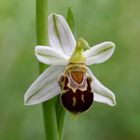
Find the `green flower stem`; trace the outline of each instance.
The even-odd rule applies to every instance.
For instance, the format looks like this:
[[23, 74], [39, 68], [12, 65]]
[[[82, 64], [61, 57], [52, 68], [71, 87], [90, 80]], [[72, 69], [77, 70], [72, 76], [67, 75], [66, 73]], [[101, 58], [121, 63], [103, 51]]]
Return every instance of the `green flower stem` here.
[[36, 0], [36, 27], [37, 35], [36, 33], [37, 37], [37, 44], [40, 45], [47, 45], [48, 43], [48, 1], [46, 0]]
[[51, 99], [53, 100], [50, 100], [46, 102], [44, 102], [42, 106], [43, 106], [44, 121], [46, 133], [46, 139], [49, 140], [58, 140], [58, 136], [57, 125], [56, 115], [55, 108], [54, 104], [56, 103], [55, 99]]
[[[47, 0], [36, 0], [36, 27], [37, 41], [37, 45], [47, 45], [48, 43], [48, 4]], [[43, 103], [42, 108], [43, 106], [44, 123], [45, 127], [46, 139], [49, 140], [58, 140], [58, 132], [56, 115], [55, 106], [56, 102], [55, 98], [53, 99]], [[45, 69], [47, 67], [44, 64], [40, 63], [39, 64], [39, 69], [41, 74]]]
[[59, 136], [59, 140], [63, 140], [63, 131], [64, 127], [65, 113], [66, 111], [65, 110], [60, 103], [60, 100], [59, 97], [57, 101], [59, 102], [56, 104], [56, 112], [57, 118], [58, 130]]

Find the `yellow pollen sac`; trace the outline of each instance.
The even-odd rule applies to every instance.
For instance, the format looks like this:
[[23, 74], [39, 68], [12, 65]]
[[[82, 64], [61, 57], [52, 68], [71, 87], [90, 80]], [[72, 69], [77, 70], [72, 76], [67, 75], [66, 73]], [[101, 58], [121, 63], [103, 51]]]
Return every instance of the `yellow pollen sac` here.
[[81, 99], [84, 103], [85, 102], [84, 95], [82, 93], [81, 98]]
[[72, 106], [75, 106], [76, 104], [76, 98], [74, 96], [72, 99], [73, 101]]

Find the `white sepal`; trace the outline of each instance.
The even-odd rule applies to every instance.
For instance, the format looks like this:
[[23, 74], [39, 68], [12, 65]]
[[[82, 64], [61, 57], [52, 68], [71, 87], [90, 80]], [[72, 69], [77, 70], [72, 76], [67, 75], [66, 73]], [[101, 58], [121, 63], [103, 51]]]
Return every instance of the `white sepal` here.
[[27, 91], [24, 96], [24, 100], [26, 105], [32, 105], [36, 104], [41, 103], [48, 100], [52, 98], [60, 93], [60, 88], [58, 84], [58, 79], [57, 79], [60, 74], [64, 71], [64, 66], [51, 66], [45, 70], [33, 83]]
[[57, 50], [56, 50], [53, 48], [46, 46], [36, 46], [35, 49], [35, 54], [38, 60], [43, 63], [45, 64], [56, 65], [67, 65], [68, 61], [68, 57], [62, 53]]
[[112, 104], [112, 100], [109, 100], [111, 99], [107, 97], [96, 93], [94, 91], [94, 101], [101, 103], [103, 103], [111, 106], [115, 106], [116, 105]]
[[60, 51], [67, 55], [67, 56], [71, 56], [71, 55], [74, 50], [76, 43], [74, 36], [69, 27], [67, 22], [66, 21], [63, 16], [55, 14], [51, 14], [49, 17], [48, 22], [49, 36], [49, 40], [50, 46], [55, 48], [55, 49]]
[[115, 44], [111, 42], [107, 41], [108, 42], [104, 42], [92, 47], [88, 50], [85, 51], [84, 54], [86, 58], [86, 64], [88, 65], [100, 63], [104, 62], [109, 59], [112, 55], [114, 51], [115, 47]]
[[92, 88], [94, 95], [95, 93], [94, 101], [95, 101], [107, 104], [111, 106], [115, 106], [116, 105], [116, 101], [114, 93], [99, 82], [99, 81], [94, 75], [88, 67], [87, 72], [91, 77], [93, 81], [92, 82]]

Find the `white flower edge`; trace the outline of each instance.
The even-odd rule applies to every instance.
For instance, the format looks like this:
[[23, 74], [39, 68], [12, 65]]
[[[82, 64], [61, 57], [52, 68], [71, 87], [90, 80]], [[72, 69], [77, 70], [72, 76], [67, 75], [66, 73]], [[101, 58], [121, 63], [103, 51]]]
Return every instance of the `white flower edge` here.
[[107, 104], [107, 105], [114, 106], [116, 105], [116, 101], [114, 93], [102, 84], [101, 83], [94, 75], [88, 67], [87, 70], [87, 74], [91, 76], [92, 80], [92, 86], [91, 86], [93, 90], [94, 96], [94, 101]]
[[32, 105], [41, 103], [48, 100], [52, 98], [60, 93], [60, 88], [58, 84], [58, 77], [64, 70], [64, 66], [51, 66], [45, 70], [32, 84], [25, 94], [24, 97], [25, 106], [26, 105]]

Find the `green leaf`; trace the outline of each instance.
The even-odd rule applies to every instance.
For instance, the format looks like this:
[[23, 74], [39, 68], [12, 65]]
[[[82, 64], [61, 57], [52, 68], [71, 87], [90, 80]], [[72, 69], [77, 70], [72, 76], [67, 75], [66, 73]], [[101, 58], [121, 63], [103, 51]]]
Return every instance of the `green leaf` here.
[[67, 18], [66, 18], [69, 25], [74, 35], [75, 35], [75, 26], [73, 13], [71, 7], [69, 7], [67, 13]]

